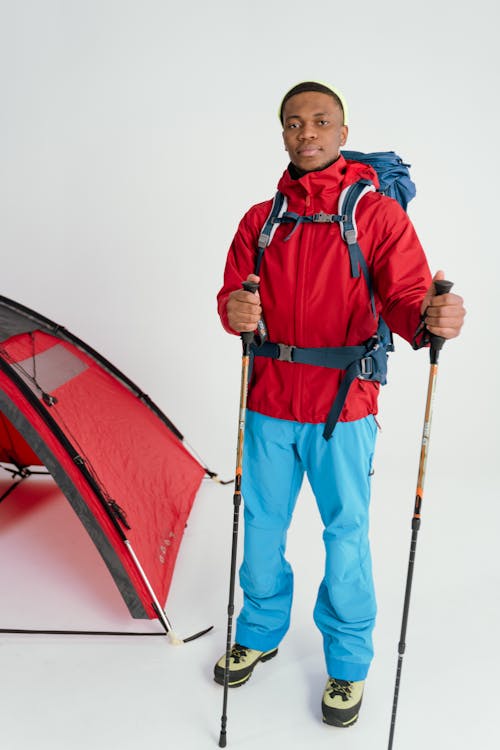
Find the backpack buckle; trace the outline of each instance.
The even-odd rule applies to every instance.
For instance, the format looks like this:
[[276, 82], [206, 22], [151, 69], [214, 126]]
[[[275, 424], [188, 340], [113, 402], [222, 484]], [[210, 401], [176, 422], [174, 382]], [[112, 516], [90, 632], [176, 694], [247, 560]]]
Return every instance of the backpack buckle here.
[[258, 240], [258, 248], [262, 250], [265, 250], [269, 244], [270, 240], [270, 234], [268, 233], [261, 232], [261, 233]]
[[374, 365], [372, 356], [362, 357], [360, 361], [361, 372], [358, 377], [361, 379], [369, 379], [373, 376], [374, 372]]
[[321, 212], [312, 215], [312, 221], [315, 223], [330, 223], [331, 221], [331, 215], [321, 211]]
[[357, 234], [356, 230], [352, 229], [348, 229], [344, 231], [345, 242], [346, 241], [348, 245], [355, 245], [357, 241]]
[[277, 357], [278, 361], [292, 362], [294, 361], [292, 357], [293, 352], [296, 346], [283, 344], [279, 343], [277, 345], [279, 353]]
[[333, 223], [340, 222], [344, 220], [344, 216], [334, 214], [330, 214], [323, 212], [318, 212], [320, 213], [313, 214], [311, 218], [314, 223]]

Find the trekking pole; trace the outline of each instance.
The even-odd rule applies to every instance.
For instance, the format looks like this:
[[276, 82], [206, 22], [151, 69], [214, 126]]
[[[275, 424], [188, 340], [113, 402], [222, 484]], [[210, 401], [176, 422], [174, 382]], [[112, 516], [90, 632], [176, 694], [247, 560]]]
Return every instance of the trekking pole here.
[[[250, 360], [250, 350], [255, 338], [254, 332], [242, 332], [241, 337], [243, 350], [242, 355], [242, 362], [238, 430], [236, 458], [235, 485], [233, 497], [233, 523], [231, 557], [229, 592], [226, 650], [225, 658], [223, 703], [219, 744], [221, 748], [226, 747], [227, 739], [226, 733], [229, 671], [230, 654], [232, 637], [232, 623], [234, 611], [234, 599], [239, 521], [239, 513], [241, 502], [241, 491], [243, 452]], [[259, 287], [258, 283], [245, 281], [242, 288], [255, 294]], [[258, 330], [262, 341], [267, 335], [263, 318], [259, 321]]]
[[[421, 521], [421, 511], [430, 433], [434, 397], [437, 377], [439, 353], [444, 344], [445, 338], [431, 334], [430, 341], [430, 369], [419, 465], [414, 512], [412, 520], [412, 532], [407, 576], [404, 601], [401, 631], [398, 647], [398, 658], [393, 703], [388, 750], [392, 750], [399, 693], [400, 681], [403, 661], [406, 645], [405, 641], [407, 627], [418, 532]], [[446, 294], [451, 290], [453, 282], [442, 280], [434, 282], [436, 295]]]

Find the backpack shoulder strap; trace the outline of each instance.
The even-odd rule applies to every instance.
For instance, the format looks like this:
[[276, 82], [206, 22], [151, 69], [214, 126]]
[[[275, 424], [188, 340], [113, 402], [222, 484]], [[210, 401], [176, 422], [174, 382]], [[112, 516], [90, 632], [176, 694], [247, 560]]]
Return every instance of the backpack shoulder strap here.
[[342, 237], [347, 244], [351, 267], [351, 273], [353, 278], [358, 278], [361, 270], [369, 289], [372, 311], [376, 318], [376, 312], [375, 303], [371, 279], [367, 265], [364, 257], [357, 241], [356, 209], [361, 198], [369, 192], [373, 192], [376, 190], [374, 184], [369, 180], [361, 179], [343, 190], [339, 197], [338, 212], [341, 215], [340, 226]]
[[271, 210], [263, 226], [259, 235], [257, 256], [254, 274], [259, 275], [260, 268], [265, 250], [269, 245], [279, 224], [279, 220], [287, 210], [287, 198], [279, 190], [274, 197]]

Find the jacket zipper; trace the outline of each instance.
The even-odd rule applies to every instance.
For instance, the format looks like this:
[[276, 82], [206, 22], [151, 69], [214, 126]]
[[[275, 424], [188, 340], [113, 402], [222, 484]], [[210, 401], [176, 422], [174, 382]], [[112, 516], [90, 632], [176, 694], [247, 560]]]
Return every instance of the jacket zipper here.
[[[307, 231], [311, 226], [307, 224], [303, 224], [299, 229], [300, 235], [298, 239], [297, 278], [296, 282], [294, 340], [296, 346], [300, 340], [302, 347], [304, 344], [305, 311], [306, 281], [306, 274], [308, 266], [312, 233]], [[300, 416], [303, 420], [302, 395], [303, 386], [302, 379], [302, 367], [294, 368], [295, 376], [294, 381], [293, 404], [293, 411], [296, 418]], [[310, 213], [311, 209], [311, 198], [310, 194], [306, 194], [305, 201], [304, 215]], [[304, 232], [307, 236], [307, 243], [305, 240]]]

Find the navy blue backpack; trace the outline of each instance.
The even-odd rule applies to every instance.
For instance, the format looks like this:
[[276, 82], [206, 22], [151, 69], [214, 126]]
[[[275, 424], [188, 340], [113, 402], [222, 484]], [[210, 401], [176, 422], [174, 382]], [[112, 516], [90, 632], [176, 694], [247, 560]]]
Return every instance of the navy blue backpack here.
[[395, 152], [381, 152], [365, 153], [354, 151], [343, 151], [341, 152], [345, 159], [352, 160], [372, 166], [377, 173], [380, 185], [379, 192], [397, 200], [404, 210], [406, 211], [408, 203], [416, 196], [416, 189], [414, 184], [410, 177], [409, 170], [410, 164], [405, 163]]

